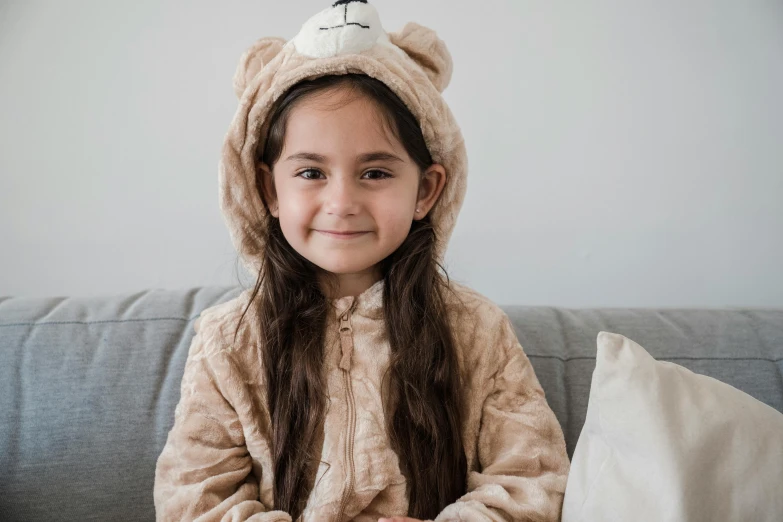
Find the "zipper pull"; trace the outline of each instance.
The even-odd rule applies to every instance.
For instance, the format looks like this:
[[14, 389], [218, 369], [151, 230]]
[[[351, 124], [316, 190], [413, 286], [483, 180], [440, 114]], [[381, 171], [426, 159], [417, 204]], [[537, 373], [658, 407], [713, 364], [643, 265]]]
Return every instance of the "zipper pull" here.
[[352, 303], [351, 307], [340, 317], [340, 324], [339, 328], [342, 356], [339, 365], [340, 368], [344, 370], [350, 370], [351, 364], [351, 358], [353, 349], [352, 326], [350, 322], [351, 314], [355, 303]]

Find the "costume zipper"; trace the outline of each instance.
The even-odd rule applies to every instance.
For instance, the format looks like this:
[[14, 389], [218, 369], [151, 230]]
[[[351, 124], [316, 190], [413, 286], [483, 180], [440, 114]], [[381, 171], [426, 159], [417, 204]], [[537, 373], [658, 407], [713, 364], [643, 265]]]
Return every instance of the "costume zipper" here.
[[354, 459], [354, 441], [356, 417], [355, 404], [350, 375], [351, 359], [354, 345], [352, 334], [351, 314], [356, 305], [355, 298], [349, 308], [340, 318], [339, 330], [341, 346], [341, 358], [339, 366], [343, 374], [343, 379], [346, 392], [347, 409], [346, 414], [346, 423], [348, 431], [346, 439], [344, 460], [347, 464], [348, 472], [340, 504], [338, 521], [342, 521], [348, 500], [353, 492], [355, 468]]

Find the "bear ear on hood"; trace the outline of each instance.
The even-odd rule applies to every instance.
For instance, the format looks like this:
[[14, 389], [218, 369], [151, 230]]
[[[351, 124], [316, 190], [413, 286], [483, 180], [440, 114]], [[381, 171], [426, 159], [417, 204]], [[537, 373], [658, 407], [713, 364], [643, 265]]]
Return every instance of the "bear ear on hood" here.
[[439, 92], [443, 92], [450, 82], [453, 66], [452, 58], [445, 44], [437, 35], [434, 30], [414, 22], [409, 22], [398, 32], [389, 32], [388, 36], [392, 43], [400, 48], [424, 70], [430, 80]]
[[257, 73], [281, 51], [286, 42], [285, 38], [277, 37], [262, 37], [255, 42], [252, 46], [243, 53], [241, 57], [233, 78], [233, 88], [237, 98], [241, 98], [246, 87]]

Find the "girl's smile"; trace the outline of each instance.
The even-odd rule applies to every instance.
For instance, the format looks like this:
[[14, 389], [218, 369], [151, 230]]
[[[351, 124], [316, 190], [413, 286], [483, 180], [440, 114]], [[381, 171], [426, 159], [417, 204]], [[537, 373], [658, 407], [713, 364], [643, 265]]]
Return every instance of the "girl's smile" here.
[[328, 237], [336, 239], [343, 240], [357, 238], [369, 233], [370, 232], [365, 231], [351, 232], [344, 232], [324, 230], [316, 230]]

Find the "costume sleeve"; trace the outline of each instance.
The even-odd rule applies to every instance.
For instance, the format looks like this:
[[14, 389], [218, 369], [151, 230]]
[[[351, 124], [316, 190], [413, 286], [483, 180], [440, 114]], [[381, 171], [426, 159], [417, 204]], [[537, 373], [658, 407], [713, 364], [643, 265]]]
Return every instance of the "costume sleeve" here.
[[243, 429], [237, 414], [225, 395], [226, 383], [217, 378], [216, 366], [223, 368], [218, 358], [227, 356], [204, 349], [208, 343], [200, 332], [196, 321], [196, 334], [192, 339], [181, 384], [181, 397], [175, 411], [175, 420], [164, 447], [157, 460], [154, 488], [154, 500], [157, 522], [175, 521], [222, 522], [291, 522], [291, 516], [283, 511], [271, 511], [259, 500], [259, 480], [251, 473], [252, 461], [245, 444]]
[[467, 493], [439, 513], [434, 522], [458, 521], [471, 522], [504, 521], [559, 521], [568, 472], [570, 467], [562, 428], [545, 398], [544, 392], [527, 357], [518, 341], [509, 318], [504, 314], [496, 336], [502, 363], [487, 384], [492, 387], [482, 406], [480, 427], [477, 442], [477, 453], [480, 469], [468, 472]]

